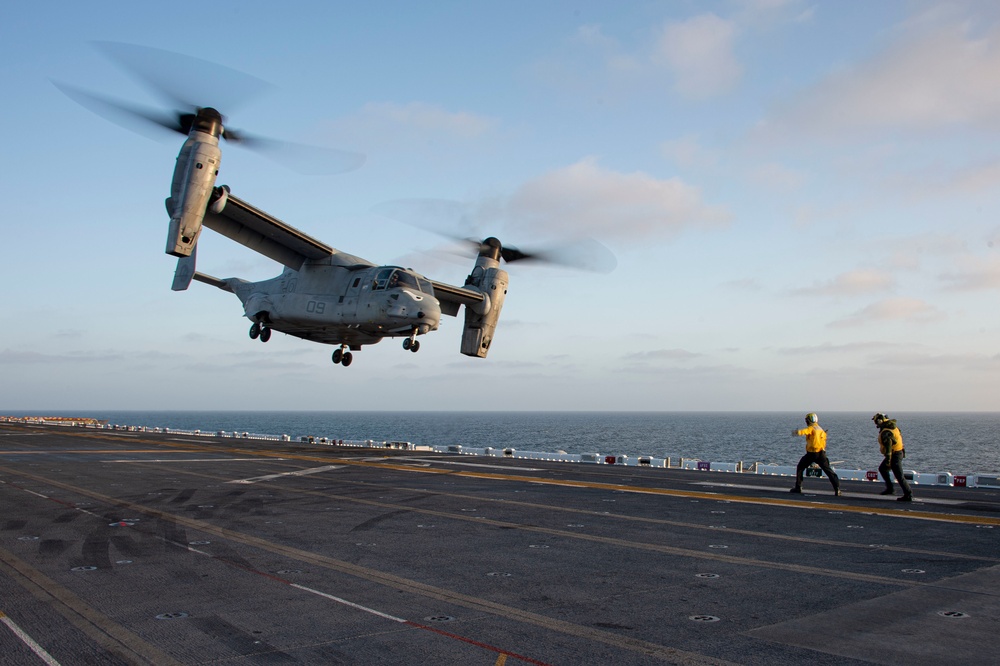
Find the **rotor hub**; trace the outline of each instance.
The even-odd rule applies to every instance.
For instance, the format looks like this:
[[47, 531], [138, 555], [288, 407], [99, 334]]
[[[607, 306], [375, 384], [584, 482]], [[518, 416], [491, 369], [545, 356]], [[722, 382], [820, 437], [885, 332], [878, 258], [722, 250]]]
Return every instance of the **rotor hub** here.
[[479, 256], [489, 258], [499, 262], [503, 250], [501, 242], [496, 237], [489, 237], [480, 244]]
[[181, 127], [189, 133], [192, 131], [196, 131], [218, 137], [224, 134], [223, 118], [220, 112], [211, 107], [198, 108], [197, 114], [184, 114], [180, 116]]

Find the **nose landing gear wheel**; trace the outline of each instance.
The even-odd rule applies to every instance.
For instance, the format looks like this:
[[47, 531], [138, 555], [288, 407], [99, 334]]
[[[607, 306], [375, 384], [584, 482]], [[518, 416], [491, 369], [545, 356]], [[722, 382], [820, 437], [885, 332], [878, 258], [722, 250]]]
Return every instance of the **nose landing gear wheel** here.
[[257, 339], [260, 335], [261, 330], [260, 326], [258, 322], [254, 322], [250, 328], [249, 333], [249, 337], [252, 339]]
[[260, 341], [266, 343], [270, 339], [271, 335], [271, 330], [268, 326], [264, 326], [260, 328]]
[[404, 350], [409, 350], [413, 352], [417, 352], [420, 346], [420, 342], [416, 340], [417, 330], [413, 329], [410, 336], [402, 341], [402, 346]]

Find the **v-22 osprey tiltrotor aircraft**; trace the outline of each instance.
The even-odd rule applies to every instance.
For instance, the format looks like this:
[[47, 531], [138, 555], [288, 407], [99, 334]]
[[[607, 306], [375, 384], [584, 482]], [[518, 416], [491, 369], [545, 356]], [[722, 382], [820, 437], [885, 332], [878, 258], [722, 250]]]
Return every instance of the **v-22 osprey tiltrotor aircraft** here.
[[[243, 304], [245, 316], [252, 322], [249, 337], [267, 342], [274, 331], [337, 347], [331, 356], [334, 363], [349, 367], [355, 352], [386, 337], [401, 338], [403, 348], [415, 353], [421, 346], [417, 337], [438, 329], [442, 315], [458, 316], [461, 306], [466, 306], [460, 353], [484, 359], [489, 352], [507, 291], [508, 274], [499, 263], [529, 259], [562, 262], [552, 256], [505, 247], [494, 237], [474, 242], [479, 248], [473, 269], [461, 287], [431, 280], [405, 267], [378, 265], [328, 246], [233, 195], [227, 185], [216, 186], [221, 160], [220, 138], [257, 148], [280, 142], [253, 137], [226, 127], [223, 115], [216, 108], [196, 106], [181, 89], [190, 90], [191, 81], [208, 72], [221, 75], [229, 85], [237, 79], [242, 87], [264, 83], [234, 70], [170, 52], [131, 45], [103, 43], [104, 50], [180, 109], [168, 114], [109, 99], [62, 84], [55, 83], [67, 95], [104, 117], [151, 123], [188, 136], [178, 155], [166, 207], [170, 218], [166, 252], [179, 258], [172, 288], [176, 291], [186, 290], [193, 279], [235, 294]], [[257, 283], [236, 278], [218, 279], [195, 270], [197, 241], [204, 226], [284, 265], [281, 275]], [[354, 153], [337, 152], [343, 170], [359, 167], [364, 158]], [[188, 78], [162, 74], [164, 63], [171, 69], [179, 62], [196, 75]], [[223, 96], [226, 91], [213, 82], [206, 95]]]
[[[235, 294], [243, 304], [245, 316], [253, 322], [248, 335], [267, 343], [273, 330], [316, 342], [338, 346], [332, 355], [333, 363], [350, 366], [354, 352], [388, 337], [403, 337], [402, 347], [415, 353], [421, 345], [417, 337], [438, 329], [441, 315], [457, 316], [462, 305], [466, 306], [461, 352], [467, 356], [487, 357], [507, 291], [508, 273], [500, 267], [500, 259], [511, 261], [528, 257], [519, 251], [504, 248], [495, 237], [482, 241], [473, 270], [462, 288], [430, 280], [412, 270], [396, 266], [381, 266], [337, 250], [309, 236], [231, 194], [229, 187], [215, 185], [221, 158], [219, 139], [226, 133], [218, 110], [200, 107], [191, 119], [188, 137], [179, 154], [166, 207], [170, 217], [166, 253], [179, 257], [172, 290], [186, 290], [193, 279]], [[236, 278], [220, 279], [198, 272], [195, 267], [196, 245], [204, 226], [286, 266], [279, 277], [255, 283]]]

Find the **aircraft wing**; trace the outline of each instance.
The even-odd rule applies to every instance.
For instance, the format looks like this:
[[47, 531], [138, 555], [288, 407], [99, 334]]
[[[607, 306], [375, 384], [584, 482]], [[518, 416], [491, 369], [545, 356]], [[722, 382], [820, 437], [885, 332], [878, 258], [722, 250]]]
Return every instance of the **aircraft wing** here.
[[485, 298], [481, 292], [434, 281], [431, 281], [435, 296], [440, 303], [442, 314], [453, 316], [457, 316], [460, 305], [473, 305], [483, 302]]
[[214, 204], [210, 204], [203, 223], [206, 227], [294, 270], [299, 270], [306, 259], [321, 259], [337, 252], [333, 248], [313, 238], [229, 193], [220, 212], [213, 212]]

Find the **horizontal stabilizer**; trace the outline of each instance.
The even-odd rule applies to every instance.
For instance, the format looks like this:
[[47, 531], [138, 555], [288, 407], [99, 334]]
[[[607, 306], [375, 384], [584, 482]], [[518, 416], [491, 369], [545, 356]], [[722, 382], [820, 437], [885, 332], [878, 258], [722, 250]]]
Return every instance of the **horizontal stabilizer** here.
[[225, 291], [231, 292], [233, 291], [228, 282], [226, 281], [203, 273], [195, 272], [193, 275], [193, 279], [200, 282], [213, 286]]

